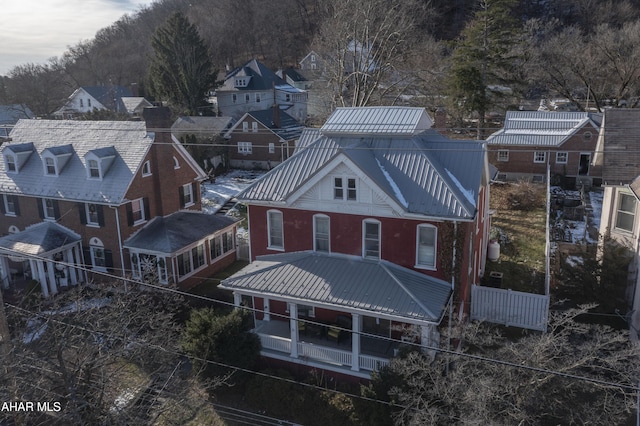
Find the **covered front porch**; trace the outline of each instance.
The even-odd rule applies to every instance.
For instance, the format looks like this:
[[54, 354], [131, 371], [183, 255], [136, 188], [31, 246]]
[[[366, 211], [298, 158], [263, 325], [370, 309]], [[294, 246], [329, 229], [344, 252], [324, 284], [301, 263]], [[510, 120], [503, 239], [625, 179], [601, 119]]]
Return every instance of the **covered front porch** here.
[[81, 237], [72, 231], [56, 223], [50, 222], [43, 222], [31, 226], [20, 232], [8, 235], [0, 238], [0, 282], [3, 289], [7, 289], [18, 284], [36, 280], [39, 284], [44, 298], [57, 294], [60, 289], [86, 281], [82, 256]]
[[438, 325], [446, 308], [451, 286], [440, 280], [381, 261], [366, 261], [347, 256], [301, 252], [263, 256], [221, 283], [221, 288], [233, 291], [235, 306], [252, 306], [255, 323], [254, 332], [261, 337], [262, 356], [365, 378], [388, 363], [402, 345], [413, 344], [428, 352], [439, 346]]

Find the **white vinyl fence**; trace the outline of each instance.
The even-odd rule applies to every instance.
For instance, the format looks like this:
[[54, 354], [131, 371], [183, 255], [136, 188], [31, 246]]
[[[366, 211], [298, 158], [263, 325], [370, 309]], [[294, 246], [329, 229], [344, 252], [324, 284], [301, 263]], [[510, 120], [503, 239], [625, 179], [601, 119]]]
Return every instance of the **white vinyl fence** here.
[[471, 296], [471, 319], [501, 324], [507, 326], [512, 326], [542, 331], [546, 331], [548, 319], [549, 305], [549, 296], [495, 288], [473, 285]]

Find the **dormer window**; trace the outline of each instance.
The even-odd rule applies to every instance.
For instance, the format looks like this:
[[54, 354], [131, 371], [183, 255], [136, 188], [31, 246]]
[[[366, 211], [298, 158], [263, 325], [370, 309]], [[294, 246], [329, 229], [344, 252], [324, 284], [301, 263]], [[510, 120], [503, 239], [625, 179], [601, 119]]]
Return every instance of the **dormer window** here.
[[46, 157], [45, 160], [45, 173], [48, 175], [57, 175], [57, 173], [54, 159], [50, 157]]
[[17, 170], [16, 159], [14, 155], [7, 154], [5, 157], [6, 170], [9, 172], [16, 172]]
[[100, 171], [99, 164], [97, 160], [88, 160], [87, 164], [88, 166], [89, 177], [92, 178], [100, 178]]

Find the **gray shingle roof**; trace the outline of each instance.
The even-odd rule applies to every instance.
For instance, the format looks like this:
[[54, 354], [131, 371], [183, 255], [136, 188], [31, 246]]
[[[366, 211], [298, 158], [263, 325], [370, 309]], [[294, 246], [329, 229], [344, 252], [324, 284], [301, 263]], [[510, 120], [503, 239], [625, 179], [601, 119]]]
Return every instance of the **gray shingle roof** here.
[[219, 136], [227, 130], [233, 123], [233, 119], [230, 117], [187, 116], [186, 116], [180, 116], [174, 123], [171, 128], [173, 134], [177, 137], [186, 134], [192, 134], [210, 136], [210, 135]]
[[449, 140], [432, 129], [411, 138], [363, 137], [358, 138], [321, 136], [259, 179], [238, 195], [238, 199], [245, 202], [254, 201], [284, 202], [290, 194], [322, 171], [325, 165], [338, 156], [343, 156], [351, 160], [377, 185], [409, 213], [449, 219], [470, 220], [475, 217], [477, 199], [486, 159], [484, 143], [476, 141]]
[[238, 220], [227, 216], [206, 214], [201, 212], [185, 211], [179, 211], [164, 217], [156, 217], [124, 242], [124, 247], [160, 253], [172, 254], [202, 239], [234, 224]]
[[247, 113], [272, 131], [284, 140], [289, 141], [297, 139], [300, 135], [304, 127], [291, 116], [282, 110], [278, 111], [280, 123], [277, 127], [273, 108], [268, 108], [270, 109], [255, 111], [251, 111]]
[[[223, 91], [254, 90], [272, 90], [274, 86], [288, 86], [293, 88], [274, 72], [258, 61], [254, 59], [235, 69], [226, 75], [224, 84], [216, 90]], [[251, 77], [247, 86], [243, 87], [235, 87], [235, 76], [242, 76]]]
[[[33, 143], [35, 149], [18, 173], [7, 173], [4, 162], [0, 160], [0, 193], [11, 193], [32, 196], [102, 203], [119, 204], [124, 202], [127, 189], [153, 141], [152, 135], [148, 134], [144, 122], [124, 121], [82, 121], [60, 120], [20, 120], [11, 132], [12, 142], [3, 144], [2, 149], [25, 146], [23, 144]], [[118, 152], [103, 179], [89, 179], [86, 172], [84, 155], [91, 150], [110, 148]], [[71, 144], [73, 152], [59, 176], [45, 176], [41, 154], [46, 149], [54, 151]]]
[[351, 256], [310, 252], [296, 252], [272, 255], [260, 256], [252, 263], [220, 284], [221, 288], [259, 294], [265, 297], [271, 296], [304, 301], [342, 309], [348, 308], [368, 313], [393, 316], [416, 321], [439, 322], [445, 310], [451, 291], [451, 285], [444, 281], [383, 261], [373, 261]]
[[640, 109], [610, 109], [605, 110], [602, 129], [599, 137], [597, 149], [598, 153], [602, 152], [601, 159], [599, 153], [597, 161], [602, 165], [603, 183], [609, 185], [626, 185], [640, 175]]
[[81, 240], [79, 235], [64, 227], [54, 222], [41, 222], [26, 228], [21, 232], [0, 237], [0, 253], [4, 248], [11, 252], [16, 252], [33, 255], [40, 255], [60, 248], [64, 246]]
[[587, 125], [592, 125], [596, 132], [602, 119], [602, 114], [582, 112], [559, 112], [537, 111], [508, 111], [506, 114], [504, 127], [487, 138], [488, 145], [521, 146], [555, 147], [561, 145], [577, 131]]

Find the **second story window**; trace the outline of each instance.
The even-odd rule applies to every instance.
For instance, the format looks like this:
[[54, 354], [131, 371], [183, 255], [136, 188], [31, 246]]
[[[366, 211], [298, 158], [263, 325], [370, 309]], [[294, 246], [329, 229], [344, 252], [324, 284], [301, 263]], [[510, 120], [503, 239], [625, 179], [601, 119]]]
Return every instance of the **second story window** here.
[[275, 144], [273, 143], [269, 143], [268, 149], [270, 154], [276, 153], [275, 152]]
[[49, 198], [41, 198], [39, 206], [40, 217], [46, 220], [55, 220], [59, 218], [59, 209], [57, 201]]
[[186, 184], [181, 187], [180, 193], [181, 197], [181, 207], [188, 207], [193, 205], [194, 203], [193, 187], [192, 184]]
[[272, 249], [282, 250], [284, 249], [283, 228], [283, 219], [282, 212], [274, 210], [267, 211], [268, 247]]
[[257, 132], [258, 130], [258, 123], [256, 122], [252, 122], [252, 132]]
[[622, 231], [633, 232], [636, 212], [636, 200], [633, 195], [621, 193], [618, 198], [618, 202], [616, 216], [615, 228]]
[[248, 103], [250, 102], [250, 94], [245, 94], [245, 102]]
[[546, 152], [542, 151], [537, 151], [535, 152], [534, 153], [534, 163], [544, 163], [546, 160]]
[[237, 102], [237, 94], [232, 94], [232, 102], [235, 103]]
[[371, 259], [380, 259], [380, 222], [372, 220], [365, 220], [363, 223], [363, 257]]
[[322, 215], [315, 215], [314, 218], [314, 250], [321, 252], [330, 252], [330, 226], [329, 217]]
[[0, 207], [2, 207], [2, 213], [8, 216], [19, 216], [19, 212], [18, 197], [14, 195], [3, 194], [1, 200], [0, 198], [1, 203]]
[[93, 203], [86, 203], [85, 206], [85, 216], [86, 224], [92, 226], [101, 226], [103, 221], [101, 211], [101, 206]]
[[437, 230], [434, 226], [428, 225], [419, 225], [417, 229], [416, 265], [418, 267], [431, 269], [435, 269], [436, 253], [436, 240]]
[[248, 122], [244, 121], [242, 124], [243, 128], [243, 132], [248, 132]]
[[145, 199], [141, 198], [131, 201], [128, 209], [129, 223], [131, 225], [137, 225], [144, 222], [148, 219], [148, 214]]
[[82, 98], [79, 99], [80, 103], [80, 106], [81, 108], [84, 107], [84, 102]]

